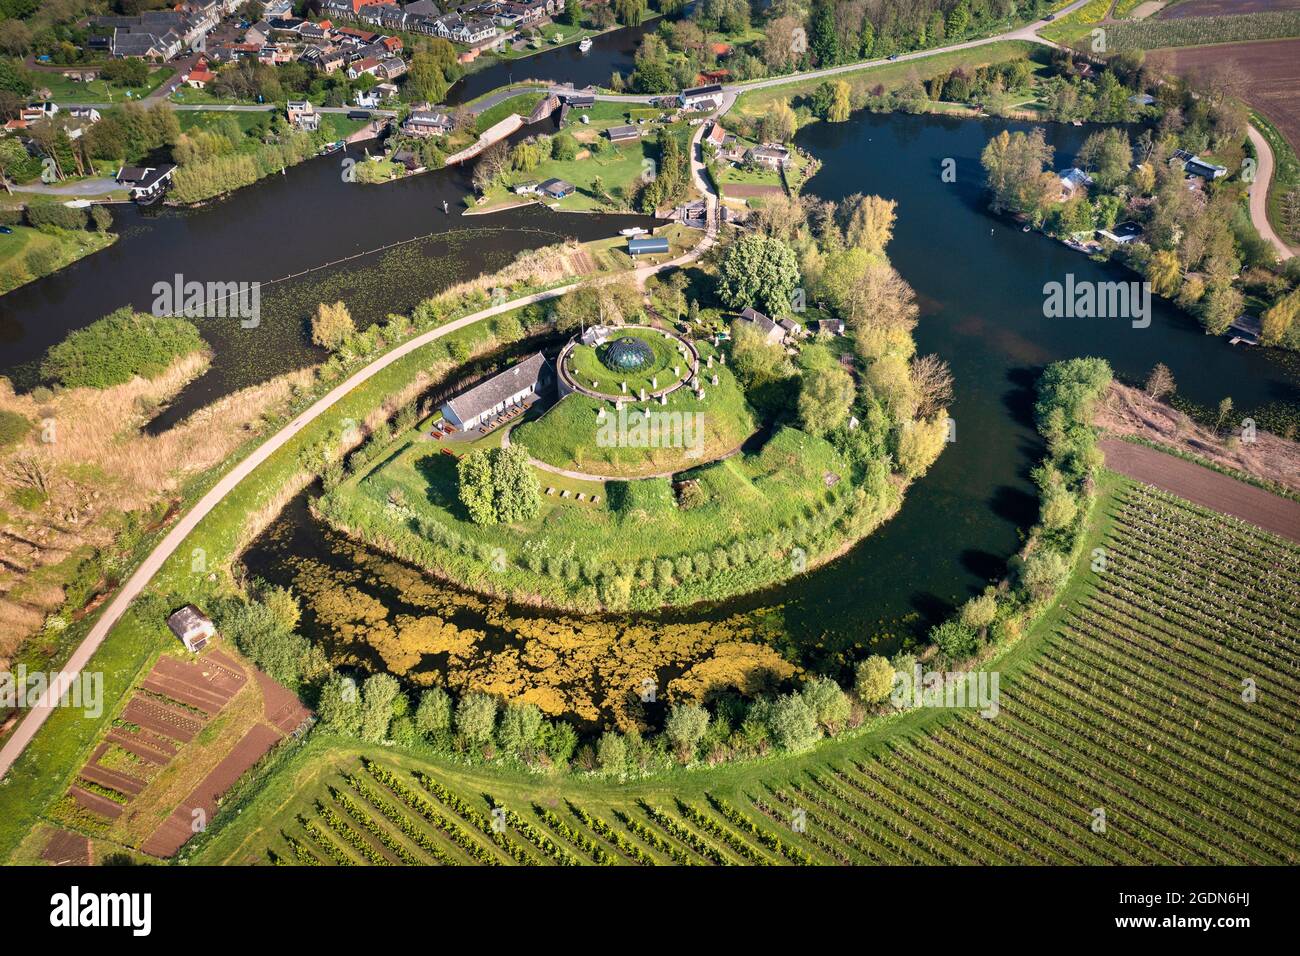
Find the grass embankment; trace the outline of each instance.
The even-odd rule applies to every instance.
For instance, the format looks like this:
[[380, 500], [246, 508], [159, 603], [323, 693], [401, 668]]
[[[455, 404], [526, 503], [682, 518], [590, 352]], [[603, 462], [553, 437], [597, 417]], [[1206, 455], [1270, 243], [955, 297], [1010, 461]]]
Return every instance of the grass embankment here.
[[[117, 235], [110, 232], [59, 229], [52, 227], [41, 229], [18, 224], [10, 234], [0, 234], [0, 295], [34, 280], [53, 273], [87, 256], [106, 248], [116, 241]], [[39, 268], [33, 270], [33, 263], [39, 264]]]
[[[886, 92], [898, 89], [908, 82], [913, 75], [923, 79], [947, 73], [959, 67], [969, 71], [981, 67], [1026, 57], [1039, 47], [1027, 41], [999, 41], [973, 48], [928, 56], [913, 60], [867, 66], [835, 75], [830, 80], [848, 82], [855, 97], [862, 97], [879, 85], [883, 86]], [[752, 119], [762, 115], [774, 100], [811, 95], [826, 79], [793, 79], [772, 87], [743, 92], [733, 108]]]
[[[437, 756], [317, 737], [266, 776], [259, 792], [200, 839], [195, 863], [299, 862], [586, 863], [637, 865], [782, 863], [875, 864], [1114, 864], [1295, 863], [1300, 817], [1296, 797], [1300, 768], [1285, 746], [1300, 715], [1291, 693], [1241, 700], [1240, 673], [1265, 674], [1274, 685], [1295, 688], [1300, 676], [1294, 645], [1267, 640], [1268, 627], [1283, 623], [1292, 639], [1300, 635], [1295, 604], [1264, 622], [1262, 596], [1300, 566], [1299, 548], [1108, 473], [1101, 473], [1097, 506], [1071, 581], [1027, 636], [986, 668], [999, 674], [999, 713], [985, 720], [973, 710], [927, 707], [869, 721], [857, 732], [822, 743], [805, 755], [679, 770], [647, 781], [558, 776], [466, 767]], [[490, 813], [504, 808], [508, 826], [494, 835]], [[1200, 610], [1212, 604], [1222, 612], [1216, 623]], [[1097, 571], [1095, 548], [1102, 548], [1109, 561]], [[1150, 692], [1130, 692], [1136, 677]]]
[[[679, 498], [666, 478], [609, 483], [598, 505], [543, 495], [543, 510], [536, 519], [513, 526], [474, 526], [458, 500], [455, 459], [434, 446], [410, 444], [378, 467], [350, 479], [321, 501], [321, 510], [337, 527], [477, 590], [564, 607], [651, 608], [725, 597], [781, 581], [836, 553], [891, 515], [902, 497], [898, 486], [885, 481], [869, 492], [853, 485], [849, 467], [828, 442], [785, 426], [756, 453], [739, 455], [685, 473], [694, 485]], [[388, 508], [389, 492], [400, 486], [409, 511]], [[632, 584], [638, 576], [648, 582], [643, 588]]]

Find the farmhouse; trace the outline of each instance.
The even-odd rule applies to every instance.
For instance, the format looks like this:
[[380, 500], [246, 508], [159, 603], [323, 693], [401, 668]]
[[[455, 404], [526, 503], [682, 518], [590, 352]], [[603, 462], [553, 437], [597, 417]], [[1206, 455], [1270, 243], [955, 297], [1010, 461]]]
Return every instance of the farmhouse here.
[[633, 257], [650, 254], [661, 254], [669, 252], [669, 240], [665, 237], [659, 237], [650, 236], [630, 239], [628, 243], [628, 254]]
[[199, 653], [216, 633], [215, 624], [192, 604], [188, 604], [176, 611], [167, 618], [168, 626], [190, 652]]
[[444, 404], [441, 409], [444, 419], [462, 431], [474, 428], [510, 407], [521, 405], [533, 397], [541, 395], [549, 380], [550, 370], [543, 353], [537, 351], [514, 366], [480, 383]]
[[1067, 169], [1059, 174], [1059, 178], [1061, 185], [1061, 191], [1060, 198], [1064, 201], [1072, 197], [1078, 189], [1087, 187], [1092, 184], [1093, 180], [1086, 172], [1076, 167]]
[[683, 90], [679, 96], [679, 102], [682, 107], [688, 109], [712, 109], [723, 94], [723, 87], [717, 83]]

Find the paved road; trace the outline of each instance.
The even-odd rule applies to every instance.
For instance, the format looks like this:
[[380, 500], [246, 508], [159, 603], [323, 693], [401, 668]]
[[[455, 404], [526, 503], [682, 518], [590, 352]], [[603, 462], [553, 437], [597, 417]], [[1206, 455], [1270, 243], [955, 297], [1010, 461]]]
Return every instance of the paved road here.
[[1274, 230], [1267, 217], [1267, 201], [1268, 187], [1273, 175], [1275, 165], [1271, 147], [1263, 135], [1254, 126], [1248, 126], [1248, 137], [1255, 148], [1258, 159], [1258, 168], [1249, 192], [1249, 208], [1251, 219], [1260, 235], [1273, 245], [1281, 260], [1286, 260], [1295, 254]]
[[41, 184], [22, 185], [14, 187], [13, 192], [18, 193], [33, 193], [50, 195], [75, 197], [80, 196], [100, 195], [123, 188], [112, 177], [105, 177], [80, 181], [76, 183], [57, 186]]

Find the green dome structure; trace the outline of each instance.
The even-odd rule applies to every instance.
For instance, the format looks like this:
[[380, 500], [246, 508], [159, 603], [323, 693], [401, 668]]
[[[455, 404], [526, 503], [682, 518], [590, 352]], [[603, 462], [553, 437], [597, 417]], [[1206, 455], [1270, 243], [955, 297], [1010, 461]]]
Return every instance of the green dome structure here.
[[605, 347], [601, 360], [611, 370], [622, 372], [630, 372], [642, 369], [654, 361], [654, 352], [646, 342], [640, 339], [628, 336], [624, 336], [614, 340]]

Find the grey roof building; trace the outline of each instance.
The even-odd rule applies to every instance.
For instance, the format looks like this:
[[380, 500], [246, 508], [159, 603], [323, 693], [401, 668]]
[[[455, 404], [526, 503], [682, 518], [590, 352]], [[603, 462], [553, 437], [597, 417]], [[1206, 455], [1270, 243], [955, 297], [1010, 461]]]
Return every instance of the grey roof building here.
[[533, 395], [540, 395], [549, 377], [549, 366], [543, 354], [537, 351], [510, 368], [487, 379], [445, 403], [441, 410], [445, 419], [460, 430], [467, 430], [475, 427], [511, 406], [520, 404]]

